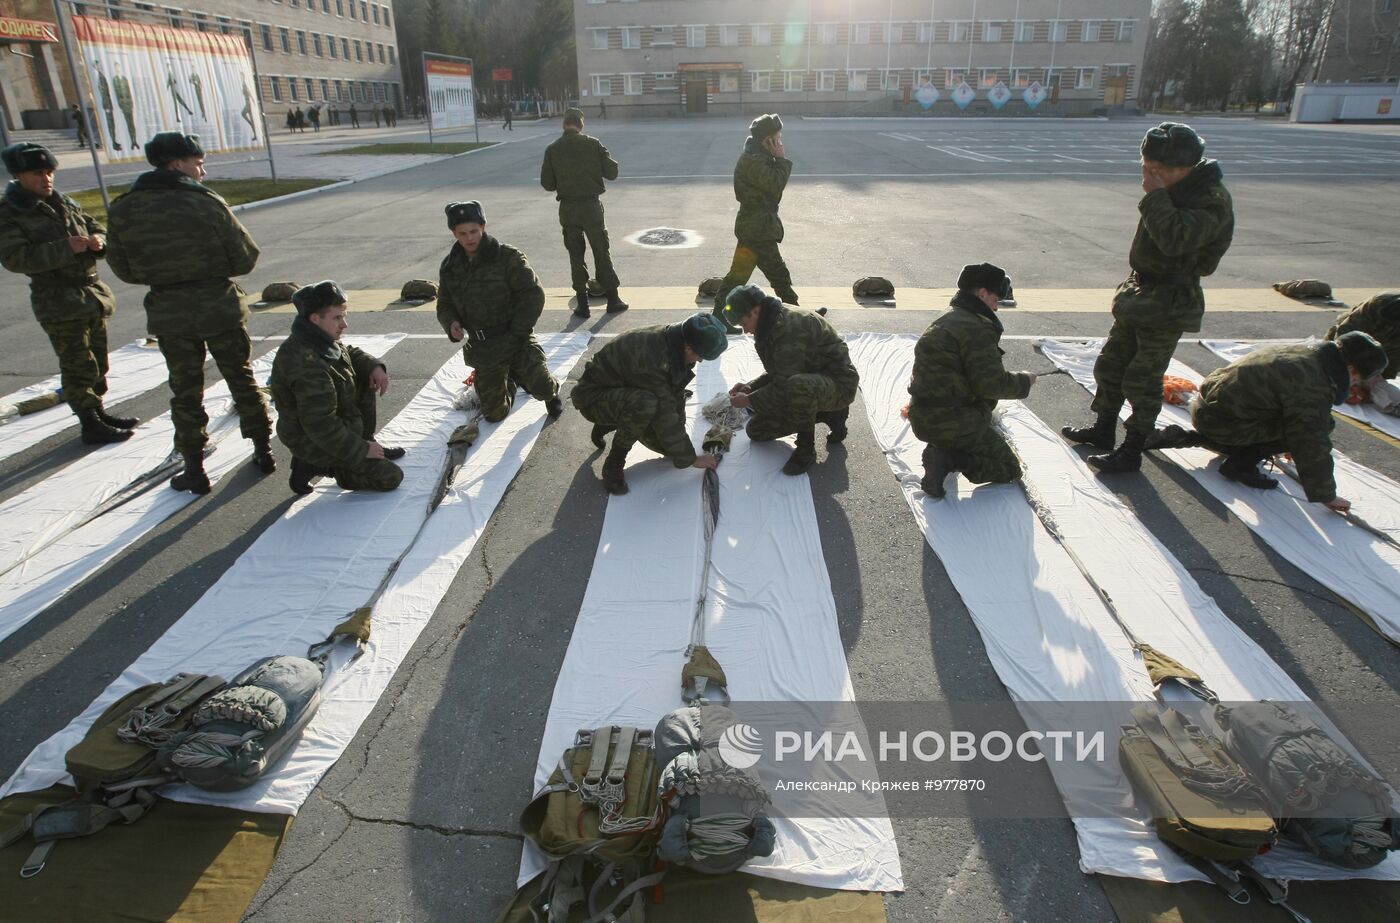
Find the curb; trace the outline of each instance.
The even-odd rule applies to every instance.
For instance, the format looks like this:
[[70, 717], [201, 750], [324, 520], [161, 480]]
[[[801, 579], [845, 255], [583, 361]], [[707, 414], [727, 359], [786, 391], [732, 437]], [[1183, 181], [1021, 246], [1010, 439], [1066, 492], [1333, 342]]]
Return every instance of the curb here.
[[887, 121], [940, 122], [956, 121], [985, 122], [1019, 122], [1040, 121], [1072, 124], [1090, 122], [1107, 122], [1112, 120], [1106, 117], [1004, 116], [868, 116], [853, 115], [849, 116], [800, 116], [801, 121], [835, 121], [858, 120]]
[[[230, 208], [231, 212], [236, 213], [268, 205], [281, 203], [401, 172], [476, 154], [501, 146], [535, 139], [543, 135], [532, 135], [525, 137], [495, 142], [488, 142], [487, 146], [456, 154], [444, 155], [438, 159], [386, 169], [375, 173], [348, 179], [340, 180], [330, 184], [283, 195], [241, 204]], [[326, 153], [334, 155], [334, 151]]]

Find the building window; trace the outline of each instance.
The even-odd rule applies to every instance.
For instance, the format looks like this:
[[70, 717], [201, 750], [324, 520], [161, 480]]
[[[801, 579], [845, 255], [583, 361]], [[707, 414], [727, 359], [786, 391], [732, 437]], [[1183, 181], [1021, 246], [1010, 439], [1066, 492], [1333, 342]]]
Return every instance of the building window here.
[[934, 42], [934, 23], [930, 21], [917, 23], [917, 41], [926, 44]]
[[261, 33], [264, 50], [269, 52], [273, 51], [273, 41], [270, 26], [266, 24], [259, 24], [259, 28]]
[[706, 41], [706, 27], [703, 25], [686, 25], [687, 37], [687, 47], [696, 48], [705, 47]]
[[397, 67], [396, 54], [395, 49], [393, 45], [389, 45], [388, 48], [389, 64]]
[[592, 48], [595, 50], [606, 50], [608, 46], [608, 28], [589, 28], [592, 38]]
[[1096, 20], [1089, 20], [1084, 22], [1081, 42], [1098, 42], [1101, 22]]
[[676, 90], [676, 76], [674, 72], [659, 72], [654, 75], [655, 81], [655, 89], [659, 91], [664, 90]]
[[918, 69], [915, 73], [915, 79], [914, 84], [915, 88], [932, 83], [934, 71], [931, 69]]
[[196, 12], [191, 15], [193, 15], [195, 23], [195, 29], [200, 32], [208, 32], [207, 14]]
[[331, 96], [329, 86], [329, 80], [322, 78], [320, 81], [322, 98], [325, 100], [330, 100]]
[[334, 36], [328, 35], [326, 37], [326, 41], [330, 58], [335, 59], [338, 57], [337, 46], [336, 40]]
[[848, 72], [848, 90], [855, 92], [864, 92], [867, 88], [867, 71], [863, 70], [852, 70]]
[[380, 24], [380, 7], [376, 4], [372, 6], [373, 18], [373, 22], [376, 24]]
[[314, 52], [317, 57], [322, 57], [323, 53], [322, 38], [320, 34], [314, 33], [312, 35], [312, 45]]
[[739, 75], [735, 72], [729, 72], [719, 74], [719, 93], [737, 93], [739, 90]]
[[1031, 73], [1029, 69], [1020, 68], [1012, 69], [1012, 86], [1016, 88], [1027, 88], [1031, 82], [1030, 77]]
[[1003, 25], [999, 22], [984, 21], [982, 24], [982, 38], [983, 42], [992, 43], [999, 43], [1003, 41]]
[[854, 27], [854, 37], [853, 42], [857, 44], [867, 44], [871, 42], [872, 30], [870, 23], [856, 23]]
[[784, 71], [784, 88], [785, 92], [801, 92], [803, 88], [804, 71]]
[[1067, 41], [1068, 29], [1068, 21], [1054, 21], [1051, 25], [1051, 42], [1056, 43], [1063, 43]]
[[362, 62], [364, 59], [362, 45], [360, 40], [354, 40], [353, 44], [355, 51], [356, 60]]
[[368, 7], [367, 0], [361, 0], [360, 4], [361, 16], [361, 21], [368, 23], [369, 21]]
[[282, 91], [279, 77], [273, 76], [269, 79], [273, 100], [279, 102], [283, 101]]
[[674, 27], [669, 25], [653, 26], [651, 41], [651, 46], [674, 46]]
[[383, 13], [384, 25], [387, 27], [392, 26], [390, 18], [391, 12], [388, 6], [383, 7]]
[[641, 31], [640, 27], [625, 27], [621, 29], [622, 45], [623, 49], [639, 49], [641, 46]]
[[[1135, 35], [1136, 21], [1121, 21], [1118, 27], [1118, 40], [1124, 42], [1129, 42], [1133, 41]], [[1386, 0], [1386, 4], [1385, 11], [1389, 12], [1391, 0]]]
[[591, 77], [593, 95], [598, 96], [610, 96], [612, 93], [612, 79], [611, 75], [598, 75], [596, 74]]
[[966, 69], [962, 68], [947, 68], [945, 72], [945, 88], [955, 88], [965, 82], [967, 74]]
[[304, 78], [306, 96], [308, 100], [314, 100], [315, 96], [313, 78]]
[[980, 68], [979, 83], [981, 87], [988, 88], [995, 86], [998, 81], [998, 70], [995, 68]]
[[739, 43], [739, 25], [719, 25], [719, 32], [720, 44], [724, 46], [737, 46]]
[[1096, 68], [1090, 67], [1076, 69], [1076, 89], [1092, 89], [1095, 85]]
[[815, 41], [819, 44], [831, 45], [837, 43], [837, 23], [818, 23], [815, 27], [816, 32]]
[[299, 101], [300, 97], [296, 78], [288, 78], [288, 85], [290, 96], [292, 101]]
[[769, 24], [756, 24], [751, 27], [751, 43], [754, 45], [760, 45], [764, 46], [771, 45], [772, 41], [772, 26]]
[[344, 18], [344, 0], [336, 0], [336, 15]]
[[634, 96], [642, 94], [642, 75], [630, 73], [623, 75], [624, 85], [624, 95]]
[[955, 43], [965, 43], [970, 41], [971, 23], [967, 21], [955, 21], [951, 23], [950, 42]]
[[834, 92], [835, 88], [835, 80], [836, 72], [833, 70], [818, 70], [816, 73], [816, 80], [815, 87], [818, 92]]
[[751, 87], [754, 92], [771, 92], [771, 72], [767, 71], [755, 71], [751, 73]]
[[330, 12], [330, 0], [321, 0], [322, 6], [322, 11], [327, 14], [331, 13]]
[[169, 26], [177, 29], [182, 27], [182, 18], [181, 11], [177, 8], [164, 8]]
[[342, 36], [340, 41], [342, 52], [342, 56], [347, 62], [350, 58], [350, 47], [348, 38]]
[[306, 32], [299, 30], [296, 33], [297, 46], [299, 54], [305, 56], [307, 52]]
[[232, 22], [229, 17], [219, 16], [216, 19], [218, 24], [219, 32], [226, 35], [232, 34]]
[[1032, 21], [1022, 21], [1016, 24], [1016, 42], [1029, 43], [1035, 41], [1035, 29], [1036, 23]]
[[284, 27], [279, 27], [278, 31], [280, 44], [283, 53], [287, 54], [291, 54], [290, 34], [288, 29]]
[[790, 23], [786, 25], [784, 38], [785, 44], [792, 45], [804, 44], [806, 37], [806, 26], [802, 23]]
[[886, 70], [882, 72], [882, 84], [881, 89], [888, 91], [899, 91], [901, 83], [901, 72], [897, 70]]

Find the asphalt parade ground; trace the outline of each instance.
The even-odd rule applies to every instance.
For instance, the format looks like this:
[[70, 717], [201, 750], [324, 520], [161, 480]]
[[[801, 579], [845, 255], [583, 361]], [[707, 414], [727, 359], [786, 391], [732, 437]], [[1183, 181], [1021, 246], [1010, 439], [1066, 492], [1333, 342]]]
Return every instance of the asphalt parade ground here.
[[[521, 852], [515, 817], [527, 799], [553, 686], [587, 583], [607, 502], [586, 423], [571, 408], [546, 428], [453, 586], [349, 749], [304, 805], [248, 920], [491, 920], [510, 896]], [[1022, 307], [1003, 309], [1007, 368], [1051, 372], [1032, 338], [1106, 334], [1110, 290], [1124, 277], [1140, 194], [1136, 144], [1150, 121], [791, 119], [783, 135], [795, 169], [782, 205], [785, 254], [804, 308], [826, 305], [839, 331], [920, 333], [938, 313], [962, 263], [989, 260], [1011, 272]], [[615, 262], [631, 312], [579, 321], [568, 314], [568, 269], [552, 197], [538, 187], [539, 160], [558, 123], [518, 123], [504, 144], [239, 214], [263, 249], [257, 270], [241, 283], [251, 293], [274, 281], [334, 279], [351, 293], [350, 333], [408, 332], [387, 360], [393, 381], [379, 420], [391, 419], [454, 351], [430, 311], [391, 305], [392, 295], [409, 278], [432, 278], [452, 242], [442, 211], [450, 200], [481, 199], [491, 234], [525, 251], [551, 296], [536, 331], [585, 330], [604, 335], [686, 317], [701, 279], [725, 274], [733, 245], [730, 176], [747, 121], [717, 119], [588, 122], [622, 167], [604, 199]], [[1208, 117], [1193, 122], [1221, 163], [1238, 215], [1235, 243], [1208, 284], [1205, 329], [1184, 339], [1176, 357], [1203, 373], [1221, 364], [1193, 338], [1271, 339], [1321, 335], [1338, 311], [1284, 300], [1269, 284], [1293, 278], [1323, 278], [1348, 302], [1399, 285], [1393, 219], [1400, 183], [1400, 130], [1351, 126], [1316, 128]], [[243, 465], [0, 645], [0, 769], [7, 777], [32, 748], [65, 725], [187, 610], [289, 505], [287, 451], [277, 445], [280, 472], [265, 479]], [[845, 446], [823, 447], [809, 478], [857, 700], [1007, 702], [963, 603], [908, 512], [857, 400]], [[1312, 697], [1330, 709], [1361, 702], [1400, 711], [1400, 653], [1329, 591], [1277, 555], [1180, 470], [1150, 455], [1141, 473], [1106, 481], [1240, 627]], [[1111, 920], [1115, 915], [1098, 881], [1079, 872], [1074, 832], [1068, 820], [894, 819], [907, 891], [884, 899], [889, 920]], [[0, 394], [53, 375], [57, 363], [29, 310], [26, 280], [0, 275]], [[0, 501], [20, 493], [85, 452], [72, 431], [0, 462]], [[1064, 375], [1043, 375], [1025, 403], [1052, 427], [1088, 420], [1088, 394]], [[1338, 422], [1334, 444], [1363, 465], [1400, 479], [1400, 447], [1359, 426]], [[140, 292], [103, 271], [120, 302], [109, 329], [113, 348], [145, 334]], [[896, 284], [894, 304], [855, 304], [849, 284], [871, 274]], [[691, 246], [653, 250], [625, 240], [650, 228], [686, 229]], [[258, 338], [285, 334], [289, 313], [255, 310], [249, 329]], [[167, 409], [164, 387], [120, 407], [146, 419]]]

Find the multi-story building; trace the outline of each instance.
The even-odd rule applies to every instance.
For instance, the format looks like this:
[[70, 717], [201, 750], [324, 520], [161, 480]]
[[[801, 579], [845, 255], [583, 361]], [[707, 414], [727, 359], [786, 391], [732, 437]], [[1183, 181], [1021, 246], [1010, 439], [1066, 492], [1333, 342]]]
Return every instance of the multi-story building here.
[[658, 116], [699, 112], [751, 113], [772, 109], [805, 114], [906, 111], [956, 113], [969, 90], [974, 94], [965, 111], [1076, 113], [1135, 106], [1136, 86], [1146, 47], [1151, 0], [888, 0], [884, 4], [843, 0], [574, 0], [580, 98], [592, 112], [605, 103], [609, 115]]
[[1320, 82], [1400, 82], [1400, 0], [1340, 0], [1333, 11], [1325, 49], [1315, 78]]
[[[389, 0], [188, 0], [188, 7], [136, 0], [98, 0], [74, 5], [75, 11], [82, 15], [155, 23], [199, 31], [250, 34], [261, 84], [261, 95], [270, 121], [286, 108], [314, 103], [391, 105], [403, 110], [403, 91], [394, 17]], [[54, 127], [67, 125], [62, 113], [77, 97], [62, 48], [42, 40], [29, 43], [28, 57], [14, 56], [20, 65], [6, 60], [3, 65], [3, 104], [10, 127]], [[0, 16], [54, 23], [52, 0], [0, 0]]]

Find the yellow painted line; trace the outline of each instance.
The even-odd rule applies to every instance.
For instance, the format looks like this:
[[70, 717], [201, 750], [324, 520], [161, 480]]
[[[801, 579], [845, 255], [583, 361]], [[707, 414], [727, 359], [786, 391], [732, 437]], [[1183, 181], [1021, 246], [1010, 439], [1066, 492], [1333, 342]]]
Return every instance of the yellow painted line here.
[[[943, 310], [956, 290], [950, 288], [930, 289], [897, 288], [894, 299], [856, 301], [849, 287], [797, 286], [803, 307], [863, 310]], [[1205, 288], [1207, 312], [1305, 313], [1328, 319], [1342, 308], [1320, 305], [1311, 305], [1282, 296], [1270, 288], [1227, 289]], [[1039, 288], [1016, 289], [1017, 306], [1001, 309], [1009, 313], [1109, 313], [1114, 289]], [[621, 294], [634, 310], [694, 310], [711, 306], [712, 298], [699, 296], [694, 286], [646, 287], [622, 287]], [[434, 313], [435, 302], [417, 306], [399, 303], [397, 290], [349, 290], [351, 311]], [[546, 310], [569, 310], [574, 292], [568, 288], [546, 288]], [[1385, 289], [1335, 289], [1337, 299], [1353, 305]], [[295, 312], [290, 303], [252, 309], [254, 313], [289, 314]], [[594, 308], [601, 307], [602, 299], [596, 299]]]
[[1352, 417], [1334, 411], [1334, 418], [1344, 422], [1385, 442], [1393, 447], [1400, 448], [1400, 441], [1388, 433]]

